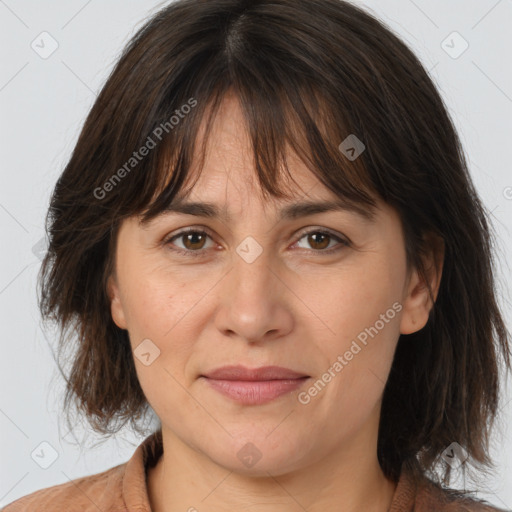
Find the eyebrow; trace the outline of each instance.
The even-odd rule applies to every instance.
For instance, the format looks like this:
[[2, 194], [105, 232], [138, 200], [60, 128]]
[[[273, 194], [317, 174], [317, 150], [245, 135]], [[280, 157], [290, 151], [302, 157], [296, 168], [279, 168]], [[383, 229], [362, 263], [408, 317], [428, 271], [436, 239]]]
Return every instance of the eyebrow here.
[[[292, 220], [303, 217], [320, 213], [336, 211], [344, 211], [358, 215], [363, 221], [372, 222], [375, 220], [375, 207], [363, 206], [340, 198], [334, 201], [309, 201], [293, 203], [282, 208], [278, 214], [278, 218], [282, 220]], [[225, 210], [213, 203], [203, 202], [189, 202], [179, 199], [175, 199], [162, 210], [156, 217], [169, 213], [173, 213], [184, 214], [208, 218], [219, 218], [226, 222], [232, 222], [232, 216]], [[150, 220], [145, 221], [140, 221], [142, 225], [148, 224]]]

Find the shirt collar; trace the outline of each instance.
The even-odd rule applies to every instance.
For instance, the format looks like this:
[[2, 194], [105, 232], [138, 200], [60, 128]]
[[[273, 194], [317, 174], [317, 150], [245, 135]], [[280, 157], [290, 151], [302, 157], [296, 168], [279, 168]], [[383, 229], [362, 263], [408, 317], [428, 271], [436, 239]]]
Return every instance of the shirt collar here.
[[128, 512], [136, 511], [139, 512], [151, 512], [147, 484], [147, 474], [148, 468], [155, 466], [163, 451], [162, 434], [161, 430], [157, 430], [143, 441], [137, 448], [132, 456], [126, 464], [125, 470], [122, 483], [122, 490], [123, 496]]

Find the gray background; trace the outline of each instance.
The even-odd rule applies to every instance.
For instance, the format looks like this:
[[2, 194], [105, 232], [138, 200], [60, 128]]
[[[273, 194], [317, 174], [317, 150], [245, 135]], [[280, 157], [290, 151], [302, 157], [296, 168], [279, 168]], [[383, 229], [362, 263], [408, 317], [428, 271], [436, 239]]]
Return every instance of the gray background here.
[[[52, 1], [18, 0], [0, 0], [1, 67], [0, 71], [1, 151], [0, 225], [1, 229], [0, 310], [3, 333], [0, 373], [2, 377], [0, 408], [0, 507], [30, 492], [108, 469], [127, 460], [142, 439], [126, 430], [96, 447], [89, 446], [101, 440], [96, 436], [88, 436], [88, 448], [82, 452], [66, 429], [60, 410], [63, 380], [57, 371], [50, 347], [55, 344], [55, 338], [42, 333], [36, 301], [35, 285], [43, 243], [43, 221], [51, 191], [71, 152], [85, 117], [122, 48], [147, 17], [167, 2], [123, 0], [56, 0]], [[365, 6], [383, 20], [413, 48], [435, 80], [454, 119], [469, 159], [472, 176], [494, 223], [500, 242], [499, 289], [504, 297], [503, 306], [509, 330], [512, 316], [510, 298], [511, 271], [505, 263], [512, 253], [510, 230], [512, 223], [512, 176], [510, 170], [510, 147], [512, 100], [512, 72], [510, 67], [512, 4], [510, 0], [454, 1], [450, 2], [418, 0], [378, 0], [353, 2]], [[493, 441], [492, 454], [497, 465], [497, 474], [466, 483], [467, 488], [475, 485], [484, 491], [478, 495], [503, 508], [512, 509], [512, 443], [509, 425], [512, 414], [511, 387], [508, 381], [504, 388], [500, 426]], [[74, 434], [81, 440], [84, 432], [79, 425]], [[59, 45], [51, 55], [44, 55], [53, 45]], [[52, 462], [53, 449], [57, 458]]]

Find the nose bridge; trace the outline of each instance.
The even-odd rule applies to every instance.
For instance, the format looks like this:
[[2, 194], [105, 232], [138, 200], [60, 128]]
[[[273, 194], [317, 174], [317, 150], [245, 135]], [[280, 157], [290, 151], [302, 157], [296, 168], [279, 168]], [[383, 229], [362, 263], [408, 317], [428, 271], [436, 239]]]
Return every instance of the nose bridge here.
[[264, 338], [271, 330], [274, 335], [288, 330], [291, 326], [291, 317], [284, 301], [283, 290], [280, 289], [283, 285], [276, 275], [272, 266], [270, 249], [266, 249], [252, 237], [247, 237], [238, 246], [233, 256], [233, 266], [227, 277], [226, 287], [222, 294], [221, 303], [216, 320], [217, 327], [225, 333], [235, 333], [239, 337], [248, 341], [257, 341]]
[[236, 248], [236, 252], [233, 256], [233, 270], [231, 279], [233, 280], [233, 290], [237, 297], [237, 301], [252, 302], [257, 302], [260, 306], [264, 307], [266, 302], [275, 299], [275, 283], [272, 282], [276, 279], [274, 272], [271, 268], [271, 249], [262, 245], [253, 236], [247, 236]]

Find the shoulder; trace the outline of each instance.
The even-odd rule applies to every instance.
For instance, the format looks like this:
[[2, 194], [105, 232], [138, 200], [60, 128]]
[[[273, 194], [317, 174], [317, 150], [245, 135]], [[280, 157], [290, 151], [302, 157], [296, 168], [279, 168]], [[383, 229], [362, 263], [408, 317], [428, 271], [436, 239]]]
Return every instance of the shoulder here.
[[83, 477], [57, 485], [35, 491], [14, 501], [3, 508], [0, 512], [89, 512], [101, 510], [103, 512], [119, 512], [123, 510], [122, 483], [124, 471], [126, 464], [121, 464], [100, 473]]
[[146, 438], [137, 448], [130, 459], [126, 462], [118, 465], [100, 473], [84, 477], [33, 492], [5, 506], [0, 512], [127, 512], [127, 510], [150, 510], [147, 492], [146, 472], [147, 468], [154, 465], [162, 453], [163, 447], [161, 429]]
[[414, 510], [418, 512], [430, 511], [449, 512], [510, 512], [510, 509], [498, 508], [483, 500], [477, 498], [465, 492], [443, 487], [429, 480], [421, 487], [416, 496], [416, 501]]

